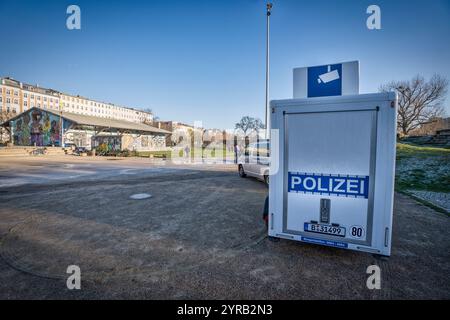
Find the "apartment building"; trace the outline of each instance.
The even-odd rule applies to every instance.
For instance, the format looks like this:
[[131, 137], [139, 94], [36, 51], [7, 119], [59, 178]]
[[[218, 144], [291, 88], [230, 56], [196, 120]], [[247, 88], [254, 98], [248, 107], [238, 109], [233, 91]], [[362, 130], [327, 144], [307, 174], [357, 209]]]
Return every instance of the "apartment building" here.
[[175, 146], [179, 145], [183, 143], [188, 139], [194, 137], [194, 141], [197, 143], [202, 140], [202, 135], [205, 129], [201, 128], [192, 126], [181, 122], [175, 121], [156, 121], [152, 124], [156, 127], [160, 129], [166, 130], [172, 133], [170, 136], [166, 136], [166, 146]]
[[34, 107], [46, 110], [55, 111], [61, 111], [110, 119], [123, 120], [138, 123], [153, 123], [153, 117], [152, 113], [136, 109], [98, 101], [77, 95], [66, 94], [52, 89], [48, 89], [33, 85], [25, 84], [19, 81], [7, 77], [1, 78], [0, 87], [0, 112], [13, 116]]
[[127, 107], [119, 106], [114, 104], [97, 101], [77, 95], [78, 96], [62, 93], [60, 94], [61, 100], [61, 107], [64, 112], [67, 112], [104, 118], [110, 119], [123, 120], [138, 123], [153, 123], [153, 114], [148, 112], [143, 111]]
[[46, 110], [51, 110], [55, 111], [59, 110], [60, 97], [57, 91], [23, 83], [10, 78], [2, 78], [0, 84], [0, 111], [12, 115], [21, 113], [31, 108], [35, 107]]

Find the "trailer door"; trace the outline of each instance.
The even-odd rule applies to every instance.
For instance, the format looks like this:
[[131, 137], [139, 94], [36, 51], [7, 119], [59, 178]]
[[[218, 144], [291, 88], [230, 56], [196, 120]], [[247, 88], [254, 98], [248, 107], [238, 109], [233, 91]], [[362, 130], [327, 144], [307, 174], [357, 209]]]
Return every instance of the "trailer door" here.
[[284, 195], [283, 232], [323, 240], [338, 241], [371, 246], [373, 211], [377, 120], [377, 110], [354, 110], [348, 110], [313, 112], [284, 113], [284, 147], [285, 153], [284, 162]]

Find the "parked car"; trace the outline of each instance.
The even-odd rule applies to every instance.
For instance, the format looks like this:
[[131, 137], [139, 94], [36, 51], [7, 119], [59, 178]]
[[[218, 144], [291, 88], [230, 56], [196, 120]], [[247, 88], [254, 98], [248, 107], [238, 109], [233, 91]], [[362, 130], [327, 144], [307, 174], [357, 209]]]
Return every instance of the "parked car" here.
[[75, 145], [77, 144], [71, 143], [65, 143], [64, 146], [64, 148], [68, 149], [75, 150], [77, 146]]
[[269, 185], [269, 177], [270, 155], [270, 144], [268, 140], [261, 140], [258, 142], [249, 144], [248, 148], [245, 151], [244, 155], [240, 156], [238, 160], [238, 170], [241, 177], [251, 176], [256, 178], [265, 182], [266, 185]]
[[76, 147], [73, 153], [76, 155], [81, 155], [83, 153], [87, 153], [88, 150], [84, 147]]

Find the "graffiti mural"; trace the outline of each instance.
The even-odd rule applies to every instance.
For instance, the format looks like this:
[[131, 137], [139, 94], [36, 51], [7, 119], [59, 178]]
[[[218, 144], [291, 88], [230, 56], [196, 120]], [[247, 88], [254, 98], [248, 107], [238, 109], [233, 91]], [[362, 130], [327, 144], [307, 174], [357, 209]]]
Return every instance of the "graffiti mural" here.
[[149, 137], [147, 136], [142, 136], [141, 139], [141, 146], [142, 148], [146, 148], [149, 147]]
[[[15, 145], [28, 146], [60, 146], [61, 137], [60, 118], [59, 116], [37, 109], [33, 109], [24, 113], [14, 121], [12, 123], [12, 130]], [[68, 128], [69, 124], [68, 120], [64, 120], [64, 127]]]
[[121, 138], [118, 136], [96, 136], [94, 137], [93, 138], [94, 142], [94, 146], [97, 148], [99, 152], [104, 153], [109, 153], [113, 151], [120, 151], [121, 149]]
[[122, 143], [122, 149], [134, 150], [141, 151], [151, 150], [152, 148], [159, 147], [165, 147], [165, 136], [163, 135], [146, 134], [144, 135], [128, 134], [123, 136]]

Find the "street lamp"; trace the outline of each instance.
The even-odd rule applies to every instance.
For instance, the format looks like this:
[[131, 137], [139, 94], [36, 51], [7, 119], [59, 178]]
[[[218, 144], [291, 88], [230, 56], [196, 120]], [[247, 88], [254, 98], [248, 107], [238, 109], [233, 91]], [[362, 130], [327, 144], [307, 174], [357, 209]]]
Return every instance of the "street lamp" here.
[[272, 3], [268, 2], [266, 5], [266, 10], [267, 8], [266, 15], [266, 69], [265, 96], [265, 132], [265, 138], [268, 139], [269, 137], [270, 128], [269, 121], [269, 74], [269, 56], [270, 24], [270, 20], [271, 12], [273, 5]]

